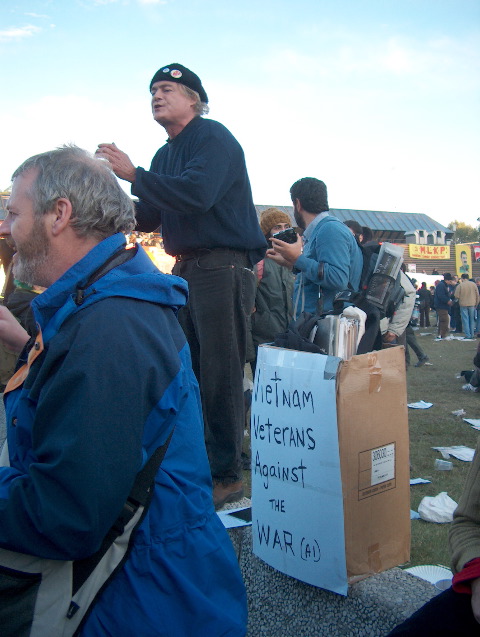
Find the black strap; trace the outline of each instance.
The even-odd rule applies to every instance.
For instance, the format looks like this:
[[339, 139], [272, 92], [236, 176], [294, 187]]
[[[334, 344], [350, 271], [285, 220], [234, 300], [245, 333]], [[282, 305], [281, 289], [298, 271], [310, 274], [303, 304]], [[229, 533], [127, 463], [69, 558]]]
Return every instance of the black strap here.
[[85, 290], [114, 268], [130, 260], [137, 254], [138, 248], [138, 244], [135, 244], [134, 248], [126, 249], [124, 246], [110, 257], [95, 271], [92, 274], [86, 283], [83, 287], [78, 286], [76, 292], [75, 301], [76, 305], [81, 305], [85, 298]]
[[89, 577], [112, 544], [123, 533], [126, 526], [134, 516], [140, 506], [144, 506], [144, 515], [150, 503], [153, 493], [154, 479], [163, 460], [171, 440], [174, 430], [173, 428], [165, 443], [154, 452], [141, 471], [137, 474], [134, 484], [119, 516], [106, 535], [99, 550], [89, 557], [74, 561], [73, 566], [72, 597], [76, 593]]

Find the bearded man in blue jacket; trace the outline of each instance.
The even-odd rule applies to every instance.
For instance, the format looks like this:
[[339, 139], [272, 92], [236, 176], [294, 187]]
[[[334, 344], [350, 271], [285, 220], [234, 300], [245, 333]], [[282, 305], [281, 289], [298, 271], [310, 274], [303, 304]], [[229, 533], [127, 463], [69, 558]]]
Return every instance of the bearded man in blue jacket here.
[[15, 245], [14, 275], [17, 279], [48, 288], [31, 303], [38, 331], [31, 340], [4, 307], [0, 315], [0, 338], [12, 349], [22, 349], [18, 370], [5, 389], [5, 400], [9, 466], [0, 466], [0, 548], [55, 560], [85, 560], [97, 551], [122, 510], [138, 473], [172, 433], [165, 457], [155, 475], [151, 502], [131, 541], [129, 554], [104, 588], [78, 630], [82, 637], [242, 636], [246, 629], [246, 597], [233, 547], [213, 507], [209, 467], [204, 445], [200, 398], [185, 337], [175, 316], [188, 297], [184, 280], [160, 273], [140, 246], [126, 251], [125, 235], [135, 224], [133, 204], [107, 166], [76, 147], [66, 147], [30, 158], [15, 172], [7, 216], [0, 227], [0, 235], [9, 236]]
[[347, 289], [358, 291], [362, 272], [363, 262], [362, 253], [353, 234], [348, 227], [329, 213], [326, 183], [315, 178], [305, 177], [294, 183], [290, 190], [296, 224], [304, 230], [303, 237], [298, 237], [296, 243], [291, 244], [272, 238], [272, 248], [267, 251], [267, 256], [279, 264], [292, 269], [296, 275], [294, 294], [295, 319], [303, 310], [312, 314], [318, 313], [318, 300], [324, 311], [332, 311], [336, 294]]
[[189, 287], [189, 302], [178, 314], [190, 346], [194, 371], [200, 384], [205, 425], [205, 437], [214, 485], [213, 496], [216, 507], [240, 499], [243, 493], [241, 456], [245, 421], [243, 378], [248, 336], [248, 318], [253, 310], [257, 283], [251, 267], [263, 258], [267, 245], [259, 226], [242, 147], [221, 123], [201, 117], [208, 112], [208, 97], [199, 77], [181, 64], [173, 63], [160, 68], [150, 81], [151, 107], [154, 120], [167, 130], [168, 140], [155, 154], [149, 170], [134, 166], [127, 155], [113, 144], [100, 144], [96, 153], [109, 161], [116, 175], [132, 184], [131, 191], [139, 200], [135, 207], [139, 230], [151, 232], [160, 226], [166, 252], [177, 257], [173, 273], [187, 280]]

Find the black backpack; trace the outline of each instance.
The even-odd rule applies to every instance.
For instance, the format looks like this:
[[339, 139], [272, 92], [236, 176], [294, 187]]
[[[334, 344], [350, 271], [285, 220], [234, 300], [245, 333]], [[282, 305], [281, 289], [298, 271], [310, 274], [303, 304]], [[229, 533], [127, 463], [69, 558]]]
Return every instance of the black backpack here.
[[401, 272], [394, 278], [385, 274], [374, 273], [381, 246], [373, 243], [366, 246], [358, 245], [362, 252], [363, 262], [359, 291], [354, 290], [349, 282], [349, 289], [338, 293], [335, 297], [332, 312], [322, 312], [320, 301], [316, 316], [304, 311], [297, 319], [291, 322], [286, 333], [276, 334], [274, 344], [278, 347], [308, 351], [314, 353], [325, 353], [319, 346], [312, 342], [311, 337], [312, 331], [319, 320], [323, 319], [328, 314], [340, 314], [348, 304], [352, 304], [364, 311], [367, 315], [365, 326], [365, 332], [357, 348], [357, 355], [381, 349], [382, 343], [380, 328], [380, 320], [385, 317], [391, 318], [404, 299], [405, 291], [401, 284]]
[[359, 244], [363, 260], [363, 264], [358, 291], [354, 291], [349, 283], [349, 289], [336, 295], [333, 308], [341, 307], [341, 304], [351, 303], [369, 313], [372, 307], [377, 309], [379, 318], [391, 318], [403, 301], [405, 294], [404, 288], [401, 284], [401, 271], [395, 279], [387, 274], [374, 273], [381, 246], [373, 243], [365, 246]]

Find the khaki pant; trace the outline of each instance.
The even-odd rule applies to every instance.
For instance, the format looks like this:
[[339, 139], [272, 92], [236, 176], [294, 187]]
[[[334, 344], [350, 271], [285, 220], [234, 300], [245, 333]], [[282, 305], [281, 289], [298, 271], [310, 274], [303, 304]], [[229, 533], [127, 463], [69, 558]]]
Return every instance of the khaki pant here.
[[449, 317], [448, 310], [444, 309], [437, 309], [438, 321], [438, 335], [443, 338], [445, 338], [449, 331]]

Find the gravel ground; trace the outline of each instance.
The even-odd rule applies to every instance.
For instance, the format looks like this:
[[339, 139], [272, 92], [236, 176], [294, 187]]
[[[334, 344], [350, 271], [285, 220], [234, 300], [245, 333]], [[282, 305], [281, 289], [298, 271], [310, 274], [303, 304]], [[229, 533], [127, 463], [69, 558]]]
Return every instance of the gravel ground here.
[[[391, 629], [409, 616], [438, 592], [433, 585], [398, 568], [394, 568], [351, 585], [346, 597], [306, 584], [283, 574], [269, 566], [252, 553], [252, 527], [245, 527], [241, 529], [232, 529], [229, 533], [238, 556], [248, 596], [249, 614], [248, 637], [319, 637], [324, 635], [330, 637], [385, 637]], [[248, 506], [250, 501], [246, 500], [233, 506]]]

